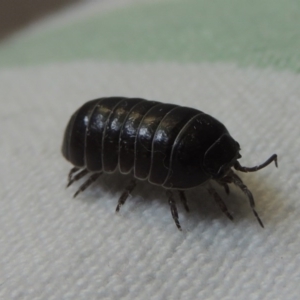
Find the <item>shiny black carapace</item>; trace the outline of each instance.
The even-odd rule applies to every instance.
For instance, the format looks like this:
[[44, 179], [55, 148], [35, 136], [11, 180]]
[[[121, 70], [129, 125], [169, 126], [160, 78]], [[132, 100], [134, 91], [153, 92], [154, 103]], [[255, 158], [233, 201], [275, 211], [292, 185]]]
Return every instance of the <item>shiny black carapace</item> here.
[[223, 187], [229, 195], [229, 183], [235, 184], [248, 196], [251, 207], [259, 223], [263, 228], [263, 224], [256, 211], [252, 194], [239, 177], [234, 173], [233, 169], [244, 172], [253, 172], [265, 167], [274, 161], [277, 167], [277, 155], [273, 154], [269, 159], [262, 164], [251, 168], [241, 166], [238, 160], [241, 156], [239, 144], [232, 138], [224, 125], [209, 115], [196, 109], [170, 104], [166, 104], [155, 101], [148, 101], [140, 98], [106, 97], [87, 102], [72, 115], [65, 132], [62, 149], [63, 156], [74, 165], [69, 174], [69, 185], [90, 173], [89, 177], [80, 187], [74, 197], [84, 190], [102, 174], [118, 171], [124, 174], [132, 174], [132, 179], [119, 199], [116, 211], [124, 204], [128, 196], [136, 186], [136, 180], [147, 180], [152, 184], [161, 186], [166, 189], [171, 212], [178, 229], [181, 229], [176, 205], [173, 195], [174, 190], [178, 191], [180, 198], [188, 212], [188, 206], [184, 191], [207, 182], [207, 189], [223, 212], [232, 220], [233, 218], [222, 199], [211, 185], [209, 180], [214, 180]]

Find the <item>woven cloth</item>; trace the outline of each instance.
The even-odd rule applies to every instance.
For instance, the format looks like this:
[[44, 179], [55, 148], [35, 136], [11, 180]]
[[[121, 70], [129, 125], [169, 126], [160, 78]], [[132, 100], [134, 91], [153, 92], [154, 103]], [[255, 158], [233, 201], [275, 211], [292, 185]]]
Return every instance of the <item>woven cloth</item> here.
[[[298, 1], [288, 0], [220, 1], [173, 0], [145, 1], [87, 1], [38, 22], [2, 44], [0, 48], [0, 120], [1, 124], [0, 147], [0, 299], [203, 299], [299, 299], [300, 254], [300, 203], [299, 199], [300, 149], [299, 133], [300, 101], [300, 7]], [[257, 210], [265, 225], [264, 230], [258, 224], [243, 193], [232, 185], [230, 196], [212, 182], [234, 217], [234, 222], [227, 220], [203, 185], [186, 192], [191, 212], [187, 214], [178, 200], [179, 216], [183, 231], [179, 233], [172, 219], [164, 189], [141, 181], [117, 215], [115, 209], [119, 197], [130, 178], [119, 174], [106, 175], [75, 199], [71, 198], [81, 182], [66, 189], [67, 173], [72, 166], [63, 158], [60, 151], [64, 129], [72, 113], [87, 100], [103, 96], [117, 96], [140, 97], [194, 107], [213, 116], [225, 124], [231, 134], [241, 145], [242, 165], [255, 166], [276, 152], [279, 157], [279, 169], [273, 164], [258, 172], [240, 175], [255, 197]]]

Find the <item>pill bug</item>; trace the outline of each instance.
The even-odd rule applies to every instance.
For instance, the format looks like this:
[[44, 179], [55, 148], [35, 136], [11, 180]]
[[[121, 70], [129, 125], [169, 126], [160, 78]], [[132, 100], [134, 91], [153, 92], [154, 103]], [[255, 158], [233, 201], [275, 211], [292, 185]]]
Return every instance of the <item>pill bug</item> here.
[[263, 228], [263, 224], [256, 211], [253, 195], [233, 169], [243, 172], [255, 172], [265, 167], [274, 161], [277, 168], [277, 154], [273, 155], [263, 163], [254, 167], [243, 167], [237, 160], [241, 158], [239, 144], [232, 138], [224, 125], [210, 115], [196, 109], [137, 98], [115, 97], [104, 97], [87, 102], [73, 114], [66, 128], [63, 141], [62, 150], [63, 156], [74, 165], [69, 173], [67, 186], [89, 174], [89, 178], [79, 187], [74, 197], [84, 190], [104, 173], [111, 173], [118, 171], [123, 174], [132, 174], [132, 178], [119, 199], [116, 210], [117, 213], [135, 187], [138, 180], [146, 180], [150, 183], [165, 188], [172, 216], [178, 229], [181, 230], [176, 204], [173, 193], [176, 190], [185, 208], [189, 212], [185, 190], [195, 187], [207, 182], [207, 190], [228, 218], [234, 220], [222, 199], [211, 185], [210, 180], [214, 180], [224, 188], [229, 195], [229, 184], [232, 183], [242, 190], [247, 196], [254, 215]]

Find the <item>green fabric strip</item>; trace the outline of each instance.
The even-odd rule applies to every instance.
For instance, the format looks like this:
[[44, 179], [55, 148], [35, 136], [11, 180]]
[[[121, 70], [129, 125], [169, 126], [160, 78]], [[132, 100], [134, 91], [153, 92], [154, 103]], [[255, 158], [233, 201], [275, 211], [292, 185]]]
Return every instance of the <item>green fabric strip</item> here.
[[260, 67], [273, 67], [279, 69], [287, 69], [300, 72], [300, 0], [216, 0], [212, 1], [188, 0], [182, 1], [166, 1], [142, 3], [134, 3], [104, 14], [99, 14], [75, 23], [69, 24], [57, 29], [49, 29], [44, 32], [21, 38], [12, 43], [4, 45], [0, 48], [0, 66], [35, 64], [62, 61], [70, 61], [86, 59], [98, 59], [104, 61], [116, 61], [147, 62], [156, 61], [197, 62], [231, 62], [245, 66], [254, 65]]

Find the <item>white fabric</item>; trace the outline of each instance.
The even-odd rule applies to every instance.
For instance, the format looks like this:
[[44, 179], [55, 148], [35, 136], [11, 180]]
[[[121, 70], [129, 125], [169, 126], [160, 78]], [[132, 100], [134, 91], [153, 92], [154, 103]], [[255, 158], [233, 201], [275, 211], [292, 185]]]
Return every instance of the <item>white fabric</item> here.
[[[102, 64], [91, 61], [87, 62], [0, 71], [1, 126], [0, 159], [1, 200], [0, 219], [0, 299], [217, 299], [299, 299], [300, 254], [299, 215], [300, 211], [299, 190], [299, 115], [300, 75], [269, 70], [240, 69], [230, 65], [186, 65], [168, 64], [136, 65]], [[141, 181], [118, 215], [114, 212], [121, 191], [130, 178], [118, 175], [105, 176], [75, 199], [71, 198], [80, 182], [65, 190], [67, 175], [71, 165], [64, 160], [60, 152], [64, 129], [72, 113], [87, 100], [110, 95], [136, 96], [195, 107], [212, 115], [224, 123], [242, 148], [242, 165], [253, 166], [262, 162], [273, 153], [279, 154], [279, 170], [272, 165], [256, 173], [240, 175], [255, 196], [258, 211], [265, 225], [265, 229], [260, 228], [249, 206], [247, 198], [233, 186], [229, 197], [216, 186], [235, 218], [233, 223], [225, 217], [202, 186], [187, 192], [191, 213], [186, 213], [178, 200], [178, 206], [183, 233], [177, 230], [170, 213], [164, 190]]]

